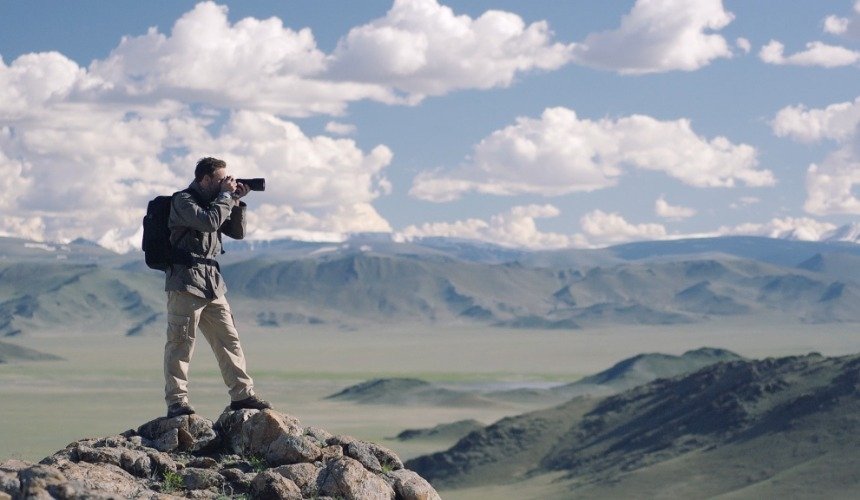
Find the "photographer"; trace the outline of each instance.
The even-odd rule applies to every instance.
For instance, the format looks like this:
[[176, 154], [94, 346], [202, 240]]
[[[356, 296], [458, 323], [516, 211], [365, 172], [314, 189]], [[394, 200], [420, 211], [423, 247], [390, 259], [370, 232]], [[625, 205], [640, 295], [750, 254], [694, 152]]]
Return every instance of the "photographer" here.
[[246, 371], [246, 363], [229, 305], [225, 297], [226, 287], [216, 258], [222, 251], [221, 234], [241, 240], [245, 233], [245, 203], [239, 200], [249, 192], [249, 187], [228, 175], [226, 161], [208, 157], [198, 161], [195, 170], [195, 179], [187, 190], [175, 194], [172, 199], [168, 224], [171, 246], [186, 257], [171, 265], [166, 274], [167, 310], [167, 338], [164, 355], [165, 393], [169, 417], [195, 413], [188, 401], [188, 368], [193, 353], [198, 327], [212, 348], [231, 399], [230, 409], [264, 409], [272, 406], [254, 394], [253, 381]]

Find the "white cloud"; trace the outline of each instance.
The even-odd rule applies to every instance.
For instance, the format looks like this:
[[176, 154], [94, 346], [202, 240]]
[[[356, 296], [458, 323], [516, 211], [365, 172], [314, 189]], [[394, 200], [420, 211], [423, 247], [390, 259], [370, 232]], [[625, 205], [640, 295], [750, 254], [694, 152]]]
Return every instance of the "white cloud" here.
[[733, 14], [725, 10], [721, 0], [638, 0], [631, 11], [622, 18], [620, 27], [615, 30], [590, 34], [585, 40], [574, 47], [574, 60], [581, 64], [616, 71], [623, 74], [639, 74], [663, 72], [677, 70], [692, 71], [707, 65], [715, 59], [732, 57], [728, 42], [720, 35], [713, 33], [727, 26], [733, 19]]
[[805, 217], [799, 218], [787, 217], [782, 219], [775, 218], [765, 223], [747, 223], [735, 226], [723, 226], [716, 232], [720, 235], [750, 235], [806, 241], [820, 241], [826, 235], [838, 227], [833, 224]]
[[662, 195], [655, 201], [655, 213], [661, 217], [671, 219], [682, 219], [694, 216], [697, 212], [695, 209], [681, 206], [671, 205], [666, 201], [664, 196]]
[[752, 47], [751, 43], [748, 39], [741, 37], [736, 39], [735, 45], [745, 54], [750, 53]]
[[559, 107], [546, 109], [539, 119], [520, 117], [515, 124], [494, 132], [476, 145], [470, 159], [458, 168], [448, 171], [423, 172], [415, 178], [410, 194], [418, 198], [435, 201], [450, 201], [469, 191], [497, 195], [536, 194], [555, 196], [576, 192], [597, 190], [614, 185], [622, 172], [622, 166], [663, 172], [689, 185], [700, 187], [733, 187], [738, 181], [750, 186], [765, 186], [775, 184], [772, 172], [757, 168], [756, 149], [746, 144], [735, 145], [723, 136], [708, 140], [695, 134], [688, 120], [661, 121], [648, 116], [634, 115], [615, 120], [605, 119], [594, 121], [578, 118], [573, 110]]
[[808, 167], [806, 180], [807, 198], [803, 207], [808, 213], [819, 215], [846, 213], [860, 214], [860, 201], [854, 193], [854, 186], [860, 184], [860, 97], [851, 102], [837, 103], [821, 109], [809, 109], [804, 106], [789, 106], [779, 111], [771, 123], [772, 128], [777, 136], [788, 137], [801, 142], [814, 142], [826, 139], [837, 142], [837, 148], [830, 152], [819, 164], [812, 164]]
[[[4, 223], [0, 231], [41, 239], [67, 240], [82, 236], [119, 251], [139, 247], [139, 225], [148, 199], [183, 188], [193, 177], [193, 167], [201, 152], [224, 158], [233, 173], [248, 177], [267, 177], [267, 192], [250, 194], [248, 201], [252, 206], [263, 203], [314, 215], [312, 219], [279, 216], [265, 224], [258, 217], [253, 236], [266, 238], [266, 231], [278, 232], [289, 228], [323, 232], [390, 231], [390, 225], [373, 209], [371, 202], [391, 189], [382, 172], [393, 156], [386, 146], [379, 146], [364, 154], [352, 140], [305, 136], [296, 125], [265, 113], [245, 111], [234, 113], [216, 134], [206, 129], [207, 121], [180, 111], [169, 118], [90, 111], [85, 117], [77, 113], [54, 113], [50, 122], [30, 123], [27, 128], [3, 127], [0, 131], [0, 185], [8, 195], [3, 199]], [[28, 158], [25, 162], [9, 158]]]
[[489, 221], [472, 218], [450, 223], [444, 222], [426, 223], [419, 226], [411, 225], [396, 234], [397, 239], [410, 241], [416, 238], [436, 236], [471, 239], [485, 241], [504, 246], [534, 249], [548, 249], [575, 246], [584, 246], [585, 241], [578, 237], [549, 232], [542, 232], [537, 228], [535, 220], [539, 218], [557, 217], [560, 213], [558, 209], [551, 205], [529, 205], [525, 206], [516, 206], [507, 212], [492, 216]]
[[847, 17], [842, 17], [834, 15], [827, 16], [824, 21], [824, 31], [830, 34], [843, 36], [847, 38], [860, 38], [860, 0], [856, 0], [854, 4], [852, 13]]
[[770, 124], [775, 134], [780, 137], [788, 137], [801, 142], [814, 142], [823, 139], [828, 139], [840, 142], [848, 141], [857, 134], [857, 128], [860, 123], [860, 96], [855, 101], [832, 104], [822, 109], [810, 109], [802, 105], [785, 107], [778, 112]]
[[475, 19], [465, 15], [456, 15], [451, 8], [441, 5], [435, 0], [396, 0], [386, 16], [351, 30], [339, 43], [333, 54], [329, 74], [335, 77], [374, 83], [395, 88], [410, 95], [413, 101], [427, 95], [441, 95], [457, 89], [474, 88], [483, 89], [509, 85], [518, 73], [534, 69], [552, 70], [569, 62], [571, 46], [552, 42], [552, 34], [546, 22], [542, 21], [526, 25], [518, 15], [491, 9]]
[[606, 213], [600, 210], [595, 210], [582, 216], [580, 223], [583, 231], [591, 243], [601, 245], [614, 244], [636, 240], [647, 240], [662, 239], [666, 237], [667, 233], [663, 225], [654, 223], [632, 224], [628, 222], [618, 213]]
[[342, 123], [334, 121], [328, 121], [325, 126], [325, 130], [330, 133], [337, 135], [345, 136], [354, 134], [357, 129], [355, 125], [351, 124]]
[[819, 41], [810, 42], [806, 44], [806, 50], [788, 56], [784, 55], [784, 46], [780, 41], [772, 40], [759, 51], [759, 58], [766, 63], [778, 65], [817, 66], [828, 68], [855, 65], [860, 59], [860, 52], [852, 50], [839, 46], [828, 45]]
[[758, 197], [746, 196], [738, 199], [737, 201], [730, 204], [729, 207], [733, 209], [741, 209], [758, 203], [761, 201]]

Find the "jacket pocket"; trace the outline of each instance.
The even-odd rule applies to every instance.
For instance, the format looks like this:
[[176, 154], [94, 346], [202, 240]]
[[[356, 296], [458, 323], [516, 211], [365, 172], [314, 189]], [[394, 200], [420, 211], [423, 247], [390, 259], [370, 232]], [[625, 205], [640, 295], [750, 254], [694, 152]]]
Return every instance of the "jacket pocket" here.
[[192, 318], [187, 316], [168, 314], [167, 340], [171, 342], [175, 342], [179, 343], [188, 341], [190, 338], [190, 331]]

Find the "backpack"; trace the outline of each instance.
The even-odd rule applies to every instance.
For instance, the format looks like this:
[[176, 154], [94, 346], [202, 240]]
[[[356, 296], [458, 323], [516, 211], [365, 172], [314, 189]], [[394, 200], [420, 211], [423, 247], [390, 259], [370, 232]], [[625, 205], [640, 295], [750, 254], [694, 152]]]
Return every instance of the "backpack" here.
[[182, 192], [189, 193], [197, 200], [196, 192], [187, 189], [170, 196], [159, 196], [148, 202], [146, 215], [143, 219], [143, 228], [142, 249], [145, 255], [145, 261], [148, 267], [166, 272], [174, 262], [179, 262], [184, 256], [178, 256], [170, 244], [170, 231], [168, 223], [173, 196]]

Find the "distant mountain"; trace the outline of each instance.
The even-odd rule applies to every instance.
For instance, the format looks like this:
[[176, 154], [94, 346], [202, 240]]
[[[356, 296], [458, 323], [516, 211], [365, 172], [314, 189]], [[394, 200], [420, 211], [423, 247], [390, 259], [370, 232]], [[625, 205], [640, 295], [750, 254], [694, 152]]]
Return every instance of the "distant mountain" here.
[[467, 390], [443, 388], [423, 380], [411, 378], [388, 378], [372, 379], [346, 388], [326, 398], [362, 404], [437, 405], [448, 406], [484, 406], [497, 403], [510, 403], [547, 406], [568, 400], [576, 396], [604, 396], [617, 393], [654, 380], [692, 372], [714, 363], [744, 359], [738, 355], [728, 350], [713, 348], [702, 348], [685, 352], [680, 356], [658, 353], [642, 354], [622, 360], [608, 369], [575, 382], [544, 389], [530, 388], [521, 388], [505, 390]]
[[49, 262], [27, 261], [7, 264], [0, 260], [0, 336], [12, 336], [35, 332], [45, 332], [55, 334], [134, 334], [145, 333], [163, 317], [163, 278], [149, 274], [133, 273], [99, 267], [95, 264], [78, 264], [70, 262]]
[[459, 439], [472, 432], [483, 428], [485, 424], [473, 419], [468, 419], [449, 423], [440, 424], [430, 428], [422, 429], [407, 429], [399, 433], [395, 439], [400, 441], [423, 440], [448, 440]]
[[850, 223], [842, 226], [824, 236], [824, 241], [837, 242], [843, 242], [860, 243], [860, 223]]
[[5, 342], [0, 342], [0, 364], [15, 361], [33, 361], [56, 360], [63, 360], [61, 357]]
[[405, 464], [440, 488], [481, 485], [519, 481], [544, 474], [563, 472], [562, 480], [571, 488], [564, 497], [580, 496], [591, 497], [710, 497], [734, 493], [747, 497], [773, 496], [842, 497], [860, 487], [858, 446], [860, 442], [860, 355], [832, 358], [813, 354], [786, 358], [718, 363], [684, 376], [659, 380], [604, 399], [577, 398], [557, 407], [503, 419], [481, 430], [469, 434], [448, 450], [416, 458]]
[[[629, 244], [598, 251], [517, 252], [489, 245], [445, 239], [399, 243], [378, 235], [362, 235], [341, 244], [295, 242], [238, 242], [221, 258], [230, 296], [238, 311], [262, 326], [276, 328], [291, 324], [324, 324], [346, 328], [379, 323], [479, 324], [504, 328], [573, 330], [601, 325], [628, 324], [674, 325], [696, 323], [726, 316], [771, 317], [775, 314], [803, 322], [860, 322], [860, 280], [855, 263], [860, 257], [860, 245], [844, 243], [814, 243], [757, 238], [726, 238]], [[121, 334], [153, 333], [163, 316], [163, 273], [145, 268], [141, 254], [118, 255], [86, 242], [60, 246], [6, 238], [0, 240], [0, 335], [48, 331], [81, 332], [108, 326]]]

